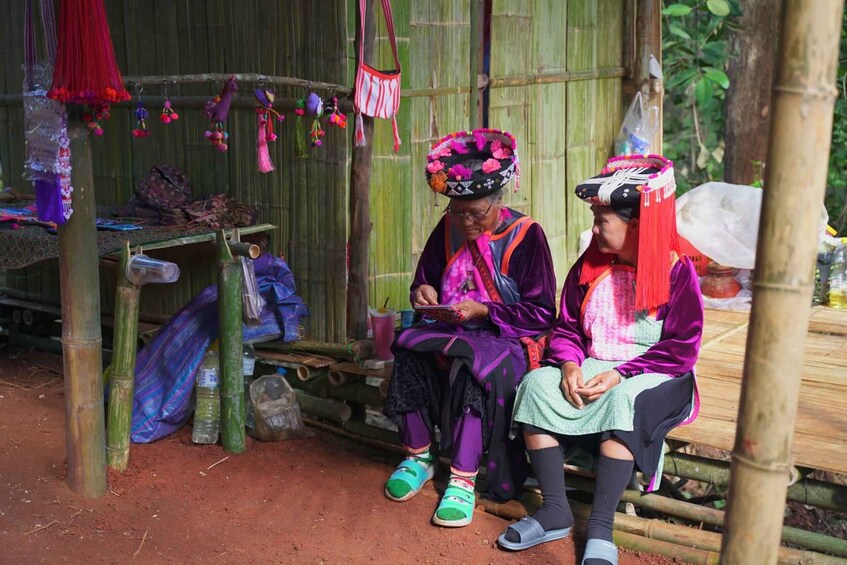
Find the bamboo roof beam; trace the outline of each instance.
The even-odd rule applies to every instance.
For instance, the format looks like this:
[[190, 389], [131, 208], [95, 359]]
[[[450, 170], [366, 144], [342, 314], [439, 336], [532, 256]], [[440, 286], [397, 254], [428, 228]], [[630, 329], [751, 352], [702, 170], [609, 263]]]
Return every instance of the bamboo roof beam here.
[[123, 83], [129, 86], [138, 85], [157, 85], [165, 87], [180, 84], [199, 84], [213, 82], [224, 82], [234, 77], [237, 82], [286, 86], [297, 86], [314, 90], [325, 90], [344, 95], [351, 94], [353, 90], [347, 86], [319, 81], [313, 81], [301, 78], [266, 75], [258, 73], [205, 73], [201, 74], [169, 75], [151, 75], [123, 76]]

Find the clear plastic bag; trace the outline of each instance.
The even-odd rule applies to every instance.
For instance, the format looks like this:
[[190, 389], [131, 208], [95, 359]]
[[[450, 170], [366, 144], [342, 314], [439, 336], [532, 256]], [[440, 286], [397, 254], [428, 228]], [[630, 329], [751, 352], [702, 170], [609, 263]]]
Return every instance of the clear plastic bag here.
[[250, 397], [254, 411], [255, 423], [255, 428], [249, 431], [250, 435], [262, 441], [277, 441], [304, 437], [308, 435], [294, 391], [284, 377], [278, 374], [261, 376], [250, 385]]
[[243, 312], [243, 322], [249, 325], [259, 325], [261, 322], [261, 312], [265, 305], [265, 301], [260, 294], [254, 268], [252, 259], [241, 256], [243, 280], [242, 290]]
[[620, 130], [616, 138], [614, 147], [616, 155], [643, 154], [649, 154], [651, 149], [650, 143], [659, 123], [659, 108], [653, 105], [645, 108], [640, 90], [635, 96], [626, 113]]

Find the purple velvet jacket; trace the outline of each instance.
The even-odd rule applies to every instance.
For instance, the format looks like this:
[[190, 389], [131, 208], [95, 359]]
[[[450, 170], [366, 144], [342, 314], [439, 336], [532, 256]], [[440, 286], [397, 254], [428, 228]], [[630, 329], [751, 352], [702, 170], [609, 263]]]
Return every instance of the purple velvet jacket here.
[[[544, 232], [537, 223], [529, 228], [523, 241], [518, 245], [509, 263], [508, 276], [517, 283], [521, 298], [518, 302], [507, 304], [489, 302], [485, 303], [489, 310], [489, 319], [493, 330], [502, 337], [518, 338], [526, 336], [534, 336], [547, 332], [553, 323], [556, 309], [555, 304], [556, 283], [551, 253]], [[410, 290], [412, 294], [421, 285], [426, 284], [435, 288], [439, 295], [442, 275], [447, 264], [445, 248], [445, 216], [432, 232], [422, 252]]]
[[[703, 304], [697, 276], [692, 261], [680, 260], [672, 267], [670, 298], [667, 304], [658, 309], [656, 320], [663, 320], [661, 339], [643, 354], [615, 367], [624, 377], [647, 373], [656, 373], [679, 376], [692, 370], [697, 359], [700, 346], [704, 319]], [[588, 286], [578, 284], [583, 261], [581, 257], [570, 270], [563, 289], [561, 300], [561, 311], [552, 333], [548, 346], [546, 363], [558, 365], [571, 360], [581, 366], [587, 355], [588, 338], [581, 328], [580, 311]]]

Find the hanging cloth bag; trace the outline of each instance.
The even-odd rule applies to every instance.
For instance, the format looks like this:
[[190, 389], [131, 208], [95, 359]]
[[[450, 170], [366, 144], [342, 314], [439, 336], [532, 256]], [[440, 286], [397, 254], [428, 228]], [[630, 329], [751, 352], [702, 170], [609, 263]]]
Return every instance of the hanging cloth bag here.
[[360, 35], [357, 72], [354, 90], [354, 107], [356, 115], [356, 124], [354, 138], [356, 146], [366, 145], [362, 115], [384, 119], [391, 119], [394, 138], [394, 152], [399, 151], [400, 141], [396, 119], [400, 101], [401, 68], [397, 52], [396, 40], [390, 0], [381, 0], [389, 38], [395, 62], [395, 70], [380, 71], [364, 63], [364, 46], [365, 23], [367, 15], [367, 0], [359, 0], [360, 18]]

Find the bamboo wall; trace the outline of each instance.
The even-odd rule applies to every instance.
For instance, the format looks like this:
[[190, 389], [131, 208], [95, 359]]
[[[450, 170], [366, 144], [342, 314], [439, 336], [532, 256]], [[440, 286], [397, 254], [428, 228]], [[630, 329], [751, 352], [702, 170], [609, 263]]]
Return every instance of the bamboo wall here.
[[[165, 127], [158, 122], [159, 107], [149, 106], [152, 136], [143, 140], [130, 137], [133, 124], [130, 109], [116, 109], [104, 126], [105, 136], [93, 140], [97, 204], [115, 204], [128, 202], [135, 183], [155, 164], [171, 163], [189, 173], [195, 197], [224, 193], [258, 207], [260, 221], [280, 226], [273, 234], [272, 250], [285, 256], [295, 275], [299, 293], [313, 311], [307, 327], [314, 339], [341, 340], [345, 332], [348, 145], [351, 131], [328, 130], [323, 147], [309, 150], [309, 159], [301, 160], [294, 155], [295, 118], [292, 112], [283, 123], [278, 141], [269, 145], [276, 171], [265, 176], [257, 171], [255, 114], [250, 108], [232, 109], [229, 119], [230, 149], [226, 154], [215, 151], [202, 135], [208, 124], [199, 108], [176, 108], [181, 120]], [[105, 0], [117, 59], [124, 76], [146, 75], [251, 72], [346, 84], [349, 63], [346, 57], [347, 2], [343, 0], [238, 0]], [[195, 247], [153, 254], [182, 264], [182, 280], [174, 286], [145, 288], [142, 294], [142, 312], [172, 313], [203, 288], [216, 280], [211, 250]], [[23, 18], [24, 0], [8, 0], [0, 3], [0, 21], [16, 23], [4, 25], [1, 39], [5, 56], [0, 64], [0, 92], [19, 93], [22, 80]], [[19, 184], [23, 161], [22, 110], [0, 106], [0, 153], [7, 182]], [[54, 261], [15, 273], [8, 281], [25, 290], [58, 297], [58, 270]], [[212, 96], [219, 86], [211, 84], [172, 86], [169, 94]], [[107, 309], [113, 300], [114, 278], [112, 271], [104, 270], [102, 280], [104, 305]], [[276, 88], [278, 96], [300, 97], [304, 88]], [[253, 84], [240, 84], [239, 97], [252, 98]], [[162, 96], [162, 89], [147, 85], [143, 94]], [[311, 125], [303, 121], [304, 132]]]
[[[517, 136], [522, 164], [521, 192], [507, 195], [508, 204], [539, 219], [551, 242], [559, 283], [576, 257], [577, 234], [590, 225], [588, 208], [573, 197], [575, 183], [595, 172], [605, 159], [620, 122], [623, 0], [493, 0], [490, 78], [518, 85], [491, 87], [489, 126], [509, 130]], [[345, 131], [329, 130], [323, 148], [310, 151], [308, 160], [296, 159], [293, 140], [296, 119], [290, 114], [281, 128], [280, 139], [269, 147], [278, 171], [264, 176], [256, 170], [254, 113], [249, 109], [233, 109], [228, 124], [232, 148], [224, 155], [213, 150], [201, 136], [207, 125], [199, 109], [179, 108], [180, 122], [166, 127], [158, 123], [159, 108], [150, 107], [153, 135], [146, 139], [133, 139], [130, 109], [115, 110], [103, 137], [93, 140], [98, 204], [126, 203], [136, 181], [153, 165], [172, 162], [191, 175], [195, 197], [222, 192], [259, 207], [259, 221], [277, 224], [271, 247], [290, 262], [300, 293], [313, 312], [306, 331], [314, 339], [342, 341], [345, 337], [347, 197], [351, 127]], [[406, 307], [411, 276], [430, 231], [444, 211], [447, 201], [438, 202], [424, 181], [423, 164], [431, 143], [452, 131], [468, 128], [470, 0], [393, 0], [404, 93], [398, 120], [403, 147], [394, 155], [390, 121], [376, 120], [371, 191], [372, 220], [370, 302], [379, 305], [388, 297], [394, 307]], [[242, 0], [106, 0], [117, 58], [125, 75], [219, 72], [257, 72], [352, 85], [354, 73], [355, 0]], [[176, 286], [144, 288], [141, 311], [172, 313], [215, 278], [212, 247], [154, 253], [182, 265], [183, 278]], [[6, 183], [19, 182], [23, 159], [21, 107], [0, 105], [0, 152]], [[0, 65], [0, 93], [20, 93], [23, 34], [21, 25], [11, 25], [0, 36], [6, 55]], [[59, 296], [55, 260], [10, 274], [9, 284], [36, 293]], [[377, 10], [377, 68], [390, 68], [393, 64], [380, 6]], [[0, 21], [22, 22], [24, 0], [0, 2]], [[212, 96], [216, 88], [210, 84], [170, 88], [171, 94]], [[104, 267], [102, 278], [104, 309], [110, 308], [114, 286], [113, 272]], [[301, 96], [302, 89], [278, 89], [280, 96]], [[584, 80], [581, 71], [597, 72], [606, 78]], [[254, 85], [242, 84], [240, 96], [249, 97]], [[147, 87], [144, 94], [162, 95], [160, 88]]]
[[[539, 220], [550, 241], [559, 284], [576, 258], [579, 233], [590, 227], [590, 211], [572, 192], [578, 182], [598, 172], [608, 155], [622, 116], [621, 87], [623, 40], [623, 0], [492, 0], [490, 79], [521, 78], [530, 83], [537, 77], [549, 83], [491, 87], [489, 127], [508, 130], [517, 137], [521, 162], [521, 191], [506, 195], [507, 204]], [[374, 228], [371, 239], [371, 304], [381, 304], [387, 296], [396, 307], [407, 307], [408, 288], [419, 256], [430, 232], [445, 209], [446, 199], [436, 200], [425, 181], [423, 166], [431, 143], [454, 131], [468, 128], [468, 66], [470, 43], [470, 9], [468, 0], [417, 1], [395, 0], [393, 6], [405, 92], [398, 122], [404, 144], [398, 156], [392, 152], [390, 123], [377, 120], [371, 199]], [[392, 61], [383, 26], [379, 27], [380, 68], [391, 68]], [[585, 71], [610, 78], [584, 79]]]

